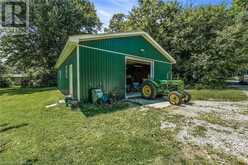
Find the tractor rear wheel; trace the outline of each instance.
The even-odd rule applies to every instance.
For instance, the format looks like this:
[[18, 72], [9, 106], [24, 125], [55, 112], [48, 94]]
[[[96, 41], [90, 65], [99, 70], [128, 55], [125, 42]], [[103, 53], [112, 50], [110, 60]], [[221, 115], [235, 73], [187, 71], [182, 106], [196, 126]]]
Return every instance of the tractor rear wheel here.
[[191, 96], [188, 92], [184, 91], [183, 92], [184, 97], [183, 100], [185, 104], [189, 103], [190, 99], [191, 101]]
[[157, 95], [157, 90], [154, 84], [153, 84], [149, 82], [144, 82], [142, 86], [142, 92], [141, 90], [142, 96], [143, 97], [147, 99], [155, 99]]
[[170, 104], [175, 105], [181, 105], [182, 103], [182, 95], [178, 92], [172, 92], [170, 93], [169, 93], [168, 97]]

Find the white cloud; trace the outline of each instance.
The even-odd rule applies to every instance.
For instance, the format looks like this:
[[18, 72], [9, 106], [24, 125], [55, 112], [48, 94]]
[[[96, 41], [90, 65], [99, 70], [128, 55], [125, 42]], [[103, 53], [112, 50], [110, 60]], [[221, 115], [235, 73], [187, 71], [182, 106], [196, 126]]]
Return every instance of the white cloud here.
[[97, 13], [100, 18], [101, 22], [103, 23], [103, 27], [107, 27], [109, 24], [109, 22], [112, 17], [115, 13], [116, 12], [110, 12], [106, 10], [100, 9], [96, 11], [98, 12]]
[[115, 13], [121, 13], [128, 14], [128, 13], [132, 8], [133, 6], [137, 4], [137, 0], [91, 0], [91, 2], [93, 2], [96, 8], [98, 16], [99, 16], [102, 23], [103, 23], [103, 27], [107, 27], [109, 23], [110, 20]]
[[110, 13], [101, 9], [97, 11], [99, 12], [98, 13], [102, 16], [107, 18], [111, 18], [113, 14], [114, 13]]
[[135, 3], [136, 5], [136, 0], [109, 0], [111, 3], [122, 8], [123, 8], [124, 5], [126, 9], [129, 10], [130, 10], [131, 6], [132, 8]]

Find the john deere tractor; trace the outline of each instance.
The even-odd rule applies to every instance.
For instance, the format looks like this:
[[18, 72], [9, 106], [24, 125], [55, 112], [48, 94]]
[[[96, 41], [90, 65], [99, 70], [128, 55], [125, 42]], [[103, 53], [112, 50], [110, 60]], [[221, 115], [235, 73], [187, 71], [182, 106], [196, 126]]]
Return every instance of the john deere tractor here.
[[190, 101], [191, 97], [191, 95], [185, 91], [184, 90], [184, 82], [180, 80], [159, 80], [155, 81], [151, 80], [145, 80], [143, 83], [141, 92], [143, 97], [149, 99], [154, 99], [158, 96], [167, 96], [169, 101], [172, 105], [179, 105], [183, 103], [187, 103]]

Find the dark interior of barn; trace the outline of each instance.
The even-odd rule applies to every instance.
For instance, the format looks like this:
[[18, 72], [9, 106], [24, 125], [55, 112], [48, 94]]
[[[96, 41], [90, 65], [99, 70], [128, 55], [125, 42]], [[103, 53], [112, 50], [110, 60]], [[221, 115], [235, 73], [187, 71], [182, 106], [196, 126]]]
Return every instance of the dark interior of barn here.
[[150, 74], [151, 66], [149, 62], [147, 62], [132, 60], [128, 59], [126, 63], [126, 91], [129, 96], [134, 95], [140, 95], [140, 90], [142, 86], [142, 84], [144, 80], [149, 78], [150, 76]]

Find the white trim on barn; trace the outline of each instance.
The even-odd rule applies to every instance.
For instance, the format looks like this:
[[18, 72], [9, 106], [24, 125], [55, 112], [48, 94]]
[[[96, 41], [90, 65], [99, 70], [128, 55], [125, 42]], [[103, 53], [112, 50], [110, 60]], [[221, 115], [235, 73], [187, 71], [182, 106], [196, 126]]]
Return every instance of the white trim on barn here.
[[67, 57], [71, 55], [71, 53], [77, 45], [78, 44], [82, 41], [86, 41], [97, 40], [115, 38], [125, 37], [134, 36], [142, 36], [155, 48], [165, 57], [171, 62], [168, 63], [173, 64], [177, 63], [176, 62], [175, 59], [168, 54], [155, 40], [146, 33], [144, 32], [129, 32], [127, 33], [120, 33], [110, 34], [86, 35], [80, 35], [70, 36], [67, 42], [59, 57], [55, 66], [56, 69], [58, 69], [62, 63], [66, 60]]
[[81, 92], [80, 87], [80, 62], [79, 49], [79, 45], [77, 45], [77, 99], [80, 100], [80, 90]]
[[73, 80], [74, 76], [73, 75], [73, 64], [70, 64], [69, 67], [69, 94], [72, 98], [74, 93], [73, 92]]

